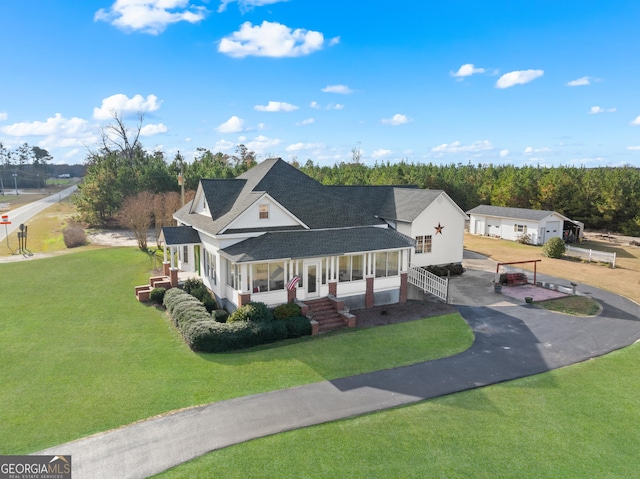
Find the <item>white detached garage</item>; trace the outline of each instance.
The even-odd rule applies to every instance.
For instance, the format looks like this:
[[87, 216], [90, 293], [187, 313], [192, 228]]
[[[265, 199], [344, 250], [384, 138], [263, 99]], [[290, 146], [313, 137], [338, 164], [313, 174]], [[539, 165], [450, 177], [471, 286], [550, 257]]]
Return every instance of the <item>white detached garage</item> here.
[[469, 234], [499, 238], [515, 241], [519, 240], [522, 235], [529, 235], [530, 244], [541, 245], [553, 237], [559, 237], [569, 242], [577, 241], [583, 236], [584, 224], [580, 222], [572, 220], [561, 214], [553, 211], [503, 207], [487, 205], [480, 205], [466, 212], [470, 216]]

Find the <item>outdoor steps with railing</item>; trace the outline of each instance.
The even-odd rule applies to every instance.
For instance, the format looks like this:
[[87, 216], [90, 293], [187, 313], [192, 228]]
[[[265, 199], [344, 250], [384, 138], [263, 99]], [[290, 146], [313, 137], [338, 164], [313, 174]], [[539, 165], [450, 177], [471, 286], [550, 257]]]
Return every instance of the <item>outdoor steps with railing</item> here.
[[308, 314], [312, 319], [318, 323], [318, 333], [328, 332], [343, 329], [348, 326], [347, 321], [338, 312], [335, 302], [328, 298], [322, 298], [322, 299], [304, 302], [309, 308]]

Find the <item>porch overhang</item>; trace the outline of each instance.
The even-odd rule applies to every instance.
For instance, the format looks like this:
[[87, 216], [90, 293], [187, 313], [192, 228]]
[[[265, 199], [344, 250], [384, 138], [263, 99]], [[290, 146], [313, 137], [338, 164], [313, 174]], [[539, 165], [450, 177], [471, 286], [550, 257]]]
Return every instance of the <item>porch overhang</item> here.
[[235, 263], [244, 263], [290, 259], [298, 259], [328, 256], [338, 256], [352, 253], [407, 249], [415, 246], [414, 240], [390, 228], [368, 227], [320, 230], [310, 230], [266, 233], [257, 237], [250, 238], [225, 248], [221, 252], [225, 257]]

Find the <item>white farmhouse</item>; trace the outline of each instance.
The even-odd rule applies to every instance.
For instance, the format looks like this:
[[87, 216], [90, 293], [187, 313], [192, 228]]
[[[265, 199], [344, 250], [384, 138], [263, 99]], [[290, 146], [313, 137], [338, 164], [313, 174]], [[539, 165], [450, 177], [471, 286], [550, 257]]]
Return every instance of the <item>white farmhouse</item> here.
[[405, 301], [407, 296], [407, 275], [412, 264], [421, 266], [462, 262], [465, 214], [444, 192], [401, 187], [326, 187], [280, 159], [268, 159], [234, 179], [201, 179], [194, 200], [173, 214], [179, 226], [163, 228], [162, 238], [169, 253], [164, 267], [171, 272], [172, 285], [176, 284], [178, 270], [196, 272], [215, 296], [219, 304], [230, 310], [252, 301], [260, 301], [272, 306], [294, 300], [308, 301], [331, 296], [353, 309]]

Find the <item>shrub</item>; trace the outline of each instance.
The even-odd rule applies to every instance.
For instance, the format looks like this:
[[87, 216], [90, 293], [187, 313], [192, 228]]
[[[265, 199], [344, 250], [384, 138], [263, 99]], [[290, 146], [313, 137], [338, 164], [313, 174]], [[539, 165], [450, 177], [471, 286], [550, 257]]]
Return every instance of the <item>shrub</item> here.
[[446, 267], [452, 276], [456, 276], [461, 275], [463, 274], [465, 270], [461, 263], [451, 263], [446, 266]]
[[261, 302], [251, 302], [237, 309], [231, 314], [227, 321], [229, 323], [241, 321], [262, 322], [269, 322], [273, 320], [273, 315], [271, 310], [267, 306], [267, 305]]
[[194, 296], [197, 296], [192, 292], [200, 289], [204, 289], [205, 287], [201, 279], [197, 278], [189, 278], [184, 282], [183, 289], [186, 293], [191, 294]]
[[295, 338], [307, 335], [311, 335], [312, 331], [312, 327], [310, 322], [308, 318], [304, 316], [294, 316], [287, 319], [286, 322], [287, 333], [289, 338]]
[[212, 317], [216, 322], [221, 323], [226, 323], [229, 316], [229, 314], [226, 310], [222, 309], [215, 309], [212, 313]]
[[74, 221], [70, 221], [68, 225], [63, 229], [63, 238], [66, 248], [72, 248], [81, 246], [86, 245], [87, 241], [86, 233], [83, 227], [78, 223]]
[[207, 292], [207, 294], [202, 301], [202, 302], [206, 309], [208, 313], [212, 313], [213, 311], [217, 309], [217, 304], [215, 300], [211, 295], [211, 294]]
[[282, 304], [273, 309], [273, 315], [274, 319], [279, 320], [285, 320], [291, 317], [299, 316], [301, 311], [300, 307], [296, 304], [292, 302], [293, 303], [288, 303]]
[[553, 237], [546, 241], [542, 248], [542, 254], [547, 257], [552, 258], [559, 259], [564, 255], [566, 248], [565, 244], [562, 238], [557, 237]]
[[164, 296], [166, 292], [166, 288], [160, 287], [151, 290], [150, 295], [150, 300], [154, 303], [158, 304], [162, 304], [163, 302]]
[[186, 303], [200, 303], [196, 298], [185, 292], [176, 288], [172, 288], [166, 292], [164, 296], [163, 303], [167, 309], [170, 315], [174, 315], [174, 310], [179, 304]]
[[518, 237], [516, 238], [516, 242], [527, 245], [531, 244], [531, 239], [532, 241], [531, 235], [527, 233], [525, 233], [518, 235]]
[[448, 270], [446, 267], [442, 266], [435, 265], [431, 265], [426, 267], [426, 270], [438, 276], [443, 277], [447, 276], [448, 274]]

